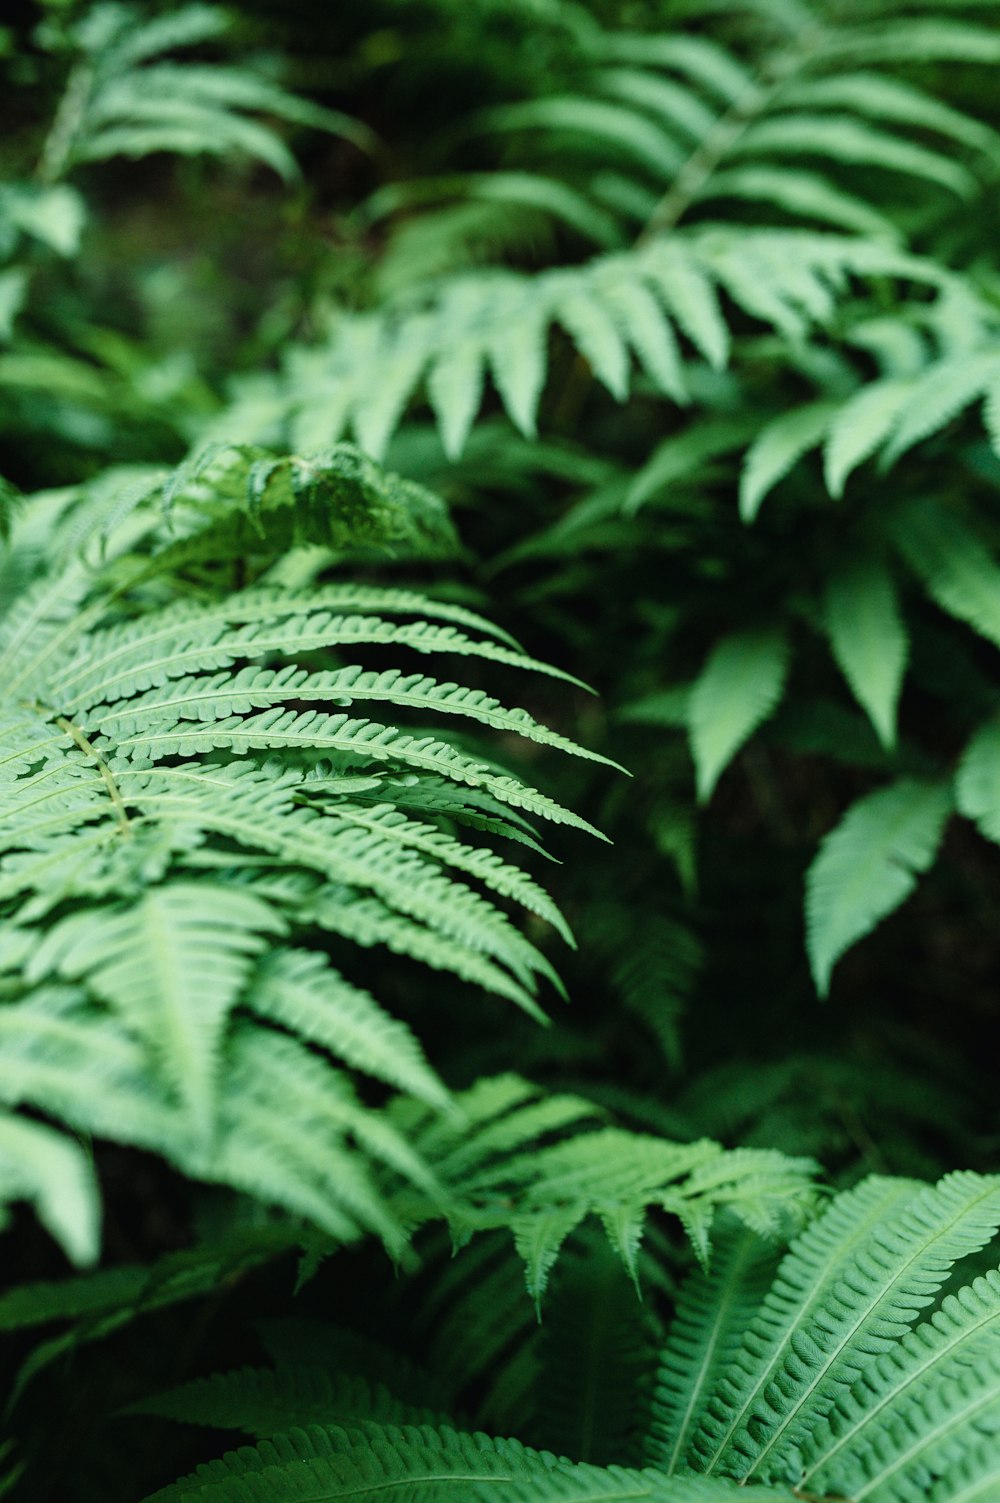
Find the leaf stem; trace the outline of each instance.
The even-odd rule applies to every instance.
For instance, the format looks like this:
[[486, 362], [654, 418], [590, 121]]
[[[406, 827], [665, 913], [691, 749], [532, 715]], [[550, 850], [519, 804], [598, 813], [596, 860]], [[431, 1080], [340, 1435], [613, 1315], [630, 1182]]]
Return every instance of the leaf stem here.
[[55, 715], [55, 723], [68, 734], [82, 751], [93, 760], [101, 774], [116, 812], [118, 823], [123, 834], [127, 836], [131, 834], [131, 825], [121, 792], [107, 764], [79, 727], [65, 716]]

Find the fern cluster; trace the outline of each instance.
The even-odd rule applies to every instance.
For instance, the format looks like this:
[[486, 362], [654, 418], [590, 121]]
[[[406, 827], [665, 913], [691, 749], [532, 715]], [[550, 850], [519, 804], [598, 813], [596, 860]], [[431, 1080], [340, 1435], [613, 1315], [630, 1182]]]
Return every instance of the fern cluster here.
[[[487, 1496], [502, 1476], [512, 1496], [529, 1500], [623, 1497], [726, 1499], [750, 1482], [761, 1497], [847, 1497], [880, 1500], [989, 1498], [998, 1478], [993, 1437], [1000, 1389], [995, 1347], [1000, 1287], [994, 1270], [959, 1280], [1000, 1224], [1000, 1192], [996, 1178], [955, 1173], [933, 1187], [875, 1176], [836, 1198], [781, 1259], [754, 1232], [731, 1230], [721, 1239], [710, 1266], [688, 1275], [665, 1331], [649, 1320], [635, 1332], [633, 1356], [617, 1355], [621, 1331], [612, 1317], [587, 1333], [588, 1306], [600, 1292], [619, 1312], [596, 1244], [558, 1294], [573, 1318], [543, 1333], [558, 1353], [563, 1380], [583, 1361], [581, 1391], [551, 1389], [544, 1352], [518, 1383], [527, 1388], [529, 1425], [541, 1438], [556, 1439], [567, 1401], [590, 1407], [590, 1419], [574, 1416], [585, 1455], [575, 1462], [456, 1427], [414, 1399], [408, 1383], [376, 1385], [330, 1366], [316, 1337], [290, 1333], [271, 1348], [278, 1365], [200, 1379], [135, 1409], [262, 1437], [261, 1445], [231, 1453], [154, 1496], [158, 1499], [263, 1497], [305, 1499], [319, 1486], [353, 1498], [378, 1486], [407, 1485], [416, 1497]], [[613, 1399], [633, 1411], [632, 1433], [619, 1433], [616, 1407], [595, 1409], [607, 1363], [620, 1386]], [[442, 1394], [441, 1377], [431, 1372], [421, 1395]], [[326, 1338], [331, 1356], [343, 1345], [333, 1330]], [[585, 1332], [598, 1349], [583, 1355]]]
[[0, 1440], [0, 1497], [61, 1500], [362, 1498], [663, 1499], [989, 1503], [1000, 1491], [994, 991], [1000, 792], [999, 302], [994, 237], [1000, 37], [993, 0], [582, 0], [371, 0], [349, 8], [81, 3], [3, 30], [11, 84], [0, 193], [0, 408], [9, 440], [0, 490], [0, 1219], [11, 1270], [0, 1297], [8, 1438]]

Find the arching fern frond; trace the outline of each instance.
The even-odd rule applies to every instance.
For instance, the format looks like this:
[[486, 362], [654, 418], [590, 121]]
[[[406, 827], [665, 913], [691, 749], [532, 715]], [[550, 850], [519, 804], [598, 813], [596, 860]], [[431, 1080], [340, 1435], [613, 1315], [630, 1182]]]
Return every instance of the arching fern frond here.
[[[336, 1060], [444, 1110], [450, 1100], [410, 1029], [333, 964], [327, 946], [378, 945], [498, 991], [537, 1015], [537, 978], [557, 979], [547, 956], [519, 930], [505, 906], [522, 902], [569, 937], [565, 923], [539, 883], [486, 846], [461, 841], [440, 820], [481, 792], [480, 829], [519, 828], [523, 814], [586, 827], [547, 795], [443, 738], [335, 709], [353, 704], [486, 726], [596, 757], [482, 690], [394, 668], [369, 669], [338, 656], [357, 644], [448, 654], [526, 670], [534, 663], [465, 609], [378, 585], [268, 582], [295, 571], [291, 546], [335, 543], [339, 551], [420, 550], [428, 536], [451, 537], [438, 503], [419, 488], [387, 478], [355, 451], [344, 448], [306, 461], [230, 449], [202, 456], [173, 476], [147, 472], [83, 495], [80, 506], [27, 507], [5, 546], [21, 585], [3, 605], [0, 905], [12, 937], [2, 962], [0, 1098], [51, 1114], [80, 1130], [155, 1149], [198, 1178], [233, 1184], [347, 1239], [374, 1227], [398, 1253], [403, 1233], [373, 1175], [401, 1175], [437, 1203], [435, 1178], [386, 1116], [358, 1102]], [[245, 588], [228, 590], [226, 543], [244, 543]], [[77, 1257], [94, 1252], [79, 1216], [68, 1243]], [[415, 784], [405, 814], [392, 798]], [[55, 1130], [38, 1128], [38, 1153]]]
[[[188, 1478], [147, 1498], [144, 1503], [179, 1503], [183, 1499], [203, 1499], [210, 1503], [267, 1496], [276, 1503], [304, 1503], [320, 1490], [344, 1499], [365, 1498], [371, 1491], [404, 1488], [415, 1497], [485, 1500], [496, 1495], [498, 1484], [513, 1503], [601, 1503], [605, 1500], [645, 1499], [652, 1503], [733, 1503], [742, 1494], [726, 1479], [669, 1479], [620, 1467], [602, 1468], [572, 1464], [546, 1453], [532, 1451], [513, 1440], [500, 1440], [443, 1429], [385, 1429], [367, 1445], [357, 1430], [313, 1428], [293, 1431], [255, 1449], [246, 1448], [204, 1466]], [[761, 1503], [792, 1503], [792, 1494], [784, 1489], [760, 1488]]]
[[[724, 1150], [709, 1140], [684, 1145], [607, 1126], [586, 1130], [586, 1118], [597, 1110], [578, 1098], [552, 1095], [538, 1099], [529, 1085], [510, 1076], [486, 1081], [461, 1098], [465, 1123], [418, 1117], [412, 1103], [398, 1103], [393, 1118], [448, 1188], [452, 1203], [449, 1219], [454, 1237], [461, 1243], [478, 1233], [509, 1226], [524, 1264], [528, 1292], [539, 1303], [562, 1244], [591, 1215], [601, 1220], [612, 1246], [633, 1278], [648, 1211], [655, 1206], [679, 1219], [701, 1259], [709, 1256], [711, 1228], [717, 1209], [724, 1206], [760, 1234], [774, 1236], [801, 1214], [808, 1201], [810, 1162], [760, 1150]], [[545, 1142], [545, 1136], [575, 1123], [576, 1130], [562, 1141]], [[427, 1214], [417, 1201], [409, 1214], [417, 1221]]]
[[164, 61], [171, 53], [219, 39], [231, 25], [226, 9], [211, 4], [190, 3], [167, 15], [145, 20], [133, 6], [107, 1], [92, 8], [74, 30], [79, 57], [43, 153], [42, 172], [46, 181], [55, 181], [79, 164], [115, 156], [140, 157], [156, 152], [246, 156], [264, 163], [288, 180], [297, 176], [297, 164], [278, 134], [252, 117], [263, 114], [332, 132], [370, 150], [372, 135], [356, 121], [296, 97], [253, 71], [228, 65]]
[[[450, 455], [460, 453], [480, 407], [485, 380], [490, 376], [507, 412], [522, 433], [534, 434], [549, 361], [549, 334], [554, 327], [566, 333], [596, 377], [619, 401], [628, 393], [633, 358], [658, 389], [676, 401], [687, 400], [679, 338], [690, 342], [697, 356], [718, 368], [728, 361], [730, 335], [720, 293], [754, 320], [792, 336], [832, 319], [838, 294], [858, 278], [884, 276], [933, 288], [941, 279], [940, 268], [872, 240], [790, 230], [732, 231], [718, 225], [652, 241], [633, 250], [528, 277], [500, 270], [456, 277], [373, 312], [341, 316], [326, 345], [295, 350], [273, 392], [274, 412], [282, 415], [295, 448], [330, 443], [350, 426], [366, 451], [381, 454], [412, 397], [424, 383]], [[243, 422], [238, 405], [224, 416], [226, 432], [240, 433]]]

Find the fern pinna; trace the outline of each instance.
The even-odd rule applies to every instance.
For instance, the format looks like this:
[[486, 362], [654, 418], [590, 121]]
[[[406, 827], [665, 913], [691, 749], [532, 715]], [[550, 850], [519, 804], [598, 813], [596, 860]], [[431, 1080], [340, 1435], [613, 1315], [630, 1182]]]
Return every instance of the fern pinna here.
[[[687, 1277], [665, 1329], [647, 1320], [634, 1336], [653, 1380], [615, 1361], [616, 1322], [604, 1323], [596, 1355], [586, 1350], [594, 1301], [607, 1276], [596, 1242], [562, 1293], [568, 1308], [548, 1333], [562, 1374], [582, 1363], [594, 1392], [574, 1393], [574, 1402], [590, 1405], [587, 1448], [600, 1465], [557, 1457], [544, 1447], [560, 1434], [562, 1392], [547, 1379], [544, 1359], [527, 1373], [529, 1427], [540, 1450], [450, 1424], [426, 1413], [402, 1378], [396, 1392], [387, 1367], [379, 1384], [337, 1369], [351, 1347], [334, 1329], [267, 1339], [278, 1365], [195, 1381], [135, 1410], [269, 1437], [255, 1447], [237, 1450], [155, 1495], [158, 1503], [184, 1498], [302, 1500], [318, 1496], [363, 1497], [378, 1489], [403, 1489], [415, 1499], [508, 1496], [532, 1503], [622, 1497], [679, 1502], [755, 1496], [779, 1499], [863, 1499], [878, 1503], [964, 1503], [995, 1498], [999, 1475], [995, 1436], [1000, 1407], [1000, 1367], [996, 1347], [1000, 1284], [994, 1269], [974, 1270], [1000, 1226], [1000, 1179], [956, 1172], [935, 1185], [876, 1176], [837, 1196], [778, 1262], [773, 1246], [745, 1227], [721, 1229], [710, 1263]], [[617, 1458], [605, 1450], [617, 1427], [616, 1406], [593, 1411], [604, 1362], [612, 1363], [641, 1422]], [[450, 1380], [432, 1372], [422, 1391], [445, 1403]]]
[[[419, 671], [355, 666], [352, 654], [374, 646], [421, 661], [466, 658], [519, 669], [541, 669], [470, 610], [403, 590], [321, 577], [343, 550], [439, 553], [453, 546], [444, 511], [431, 495], [382, 474], [349, 447], [307, 461], [223, 450], [176, 474], [114, 473], [92, 487], [31, 498], [16, 514], [4, 549], [2, 863], [3, 1101], [41, 1110], [81, 1131], [157, 1149], [194, 1176], [235, 1184], [307, 1218], [337, 1238], [375, 1227], [397, 1249], [403, 1233], [365, 1165], [370, 1159], [430, 1186], [430, 1170], [388, 1118], [360, 1100], [343, 1065], [447, 1112], [450, 1097], [409, 1028], [334, 964], [339, 942], [387, 948], [497, 993], [538, 1016], [537, 981], [554, 970], [505, 910], [507, 899], [525, 905], [570, 938], [550, 898], [527, 873], [461, 830], [533, 839], [533, 819], [584, 825], [545, 794], [421, 721], [481, 724], [592, 756], [488, 693]], [[97, 1253], [97, 1208], [86, 1154], [52, 1127], [8, 1112], [3, 1123], [4, 1192], [32, 1198], [77, 1259]], [[379, 706], [419, 717], [409, 730], [368, 716]]]

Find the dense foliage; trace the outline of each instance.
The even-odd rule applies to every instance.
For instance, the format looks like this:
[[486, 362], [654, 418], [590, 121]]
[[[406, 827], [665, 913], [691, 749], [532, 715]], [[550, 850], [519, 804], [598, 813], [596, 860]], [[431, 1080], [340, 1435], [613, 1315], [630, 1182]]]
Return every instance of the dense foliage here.
[[996, 1503], [1000, 1496], [1000, 1311], [995, 908], [1000, 896], [1000, 288], [994, 209], [1000, 159], [1000, 5], [989, 0], [370, 0], [346, 6], [43, 0], [4, 21], [0, 253], [0, 1219], [2, 1237], [0, 1498], [284, 1503], [370, 1497], [714, 1503], [730, 1498]]

